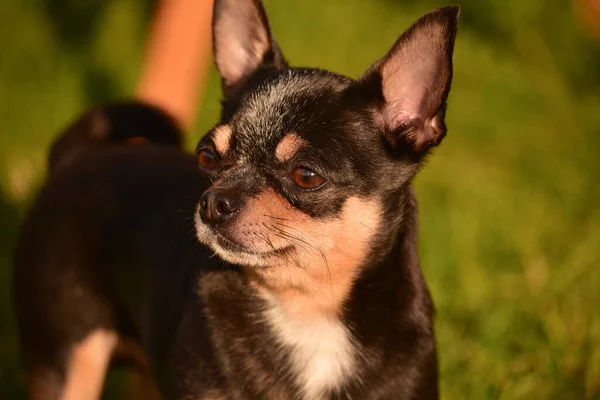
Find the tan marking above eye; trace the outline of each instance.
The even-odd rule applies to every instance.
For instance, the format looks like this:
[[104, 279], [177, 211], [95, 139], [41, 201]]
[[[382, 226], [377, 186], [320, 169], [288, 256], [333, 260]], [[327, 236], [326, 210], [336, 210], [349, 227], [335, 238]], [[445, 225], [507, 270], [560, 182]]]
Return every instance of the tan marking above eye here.
[[223, 125], [216, 127], [214, 131], [213, 130], [212, 140], [218, 153], [221, 155], [225, 155], [229, 149], [230, 141], [232, 133], [232, 128], [228, 125]]
[[288, 133], [282, 138], [276, 148], [275, 154], [277, 158], [280, 162], [285, 162], [291, 159], [298, 151], [302, 147], [307, 143], [294, 133]]

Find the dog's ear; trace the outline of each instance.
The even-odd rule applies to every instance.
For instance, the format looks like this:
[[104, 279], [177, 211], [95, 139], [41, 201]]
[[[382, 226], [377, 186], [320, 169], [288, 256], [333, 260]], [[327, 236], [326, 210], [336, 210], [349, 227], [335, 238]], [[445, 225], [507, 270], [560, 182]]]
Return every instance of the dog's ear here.
[[272, 37], [266, 14], [260, 0], [215, 0], [213, 18], [213, 49], [216, 66], [222, 78], [222, 86], [225, 97], [241, 85], [253, 74], [261, 68], [268, 68], [281, 69], [286, 67], [286, 63], [277, 45]]
[[444, 120], [447, 97], [450, 89], [452, 74], [452, 57], [460, 7], [456, 6], [448, 6], [427, 14], [414, 23], [397, 41], [387, 55], [372, 66], [358, 82], [360, 88], [375, 106], [375, 117], [393, 146], [406, 145], [418, 154], [423, 154], [431, 147], [440, 143], [447, 131]]

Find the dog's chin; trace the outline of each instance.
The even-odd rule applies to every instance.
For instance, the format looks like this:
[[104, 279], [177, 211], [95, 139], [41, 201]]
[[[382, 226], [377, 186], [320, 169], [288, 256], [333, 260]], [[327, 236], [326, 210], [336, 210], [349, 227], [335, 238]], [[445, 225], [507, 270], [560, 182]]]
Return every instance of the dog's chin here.
[[196, 235], [199, 241], [210, 248], [223, 260], [229, 263], [242, 266], [255, 267], [268, 267], [272, 266], [287, 255], [292, 249], [289, 247], [266, 252], [257, 252], [247, 248], [235, 242], [205, 225], [200, 219], [196, 212], [195, 225]]

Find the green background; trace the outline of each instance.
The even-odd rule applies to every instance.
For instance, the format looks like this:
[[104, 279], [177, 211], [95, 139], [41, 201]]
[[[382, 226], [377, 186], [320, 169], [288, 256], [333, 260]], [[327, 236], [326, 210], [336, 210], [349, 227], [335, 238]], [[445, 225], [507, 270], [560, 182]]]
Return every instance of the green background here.
[[[600, 112], [600, 50], [571, 2], [554, 0], [465, 0], [455, 53], [455, 77], [448, 108], [448, 135], [415, 181], [420, 202], [422, 266], [438, 309], [437, 327], [443, 399], [600, 399]], [[90, 105], [131, 95], [136, 82], [152, 5], [138, 0], [1, 0], [0, 23], [0, 399], [24, 398], [23, 380], [16, 344], [10, 292], [10, 255], [19, 221], [44, 175], [45, 153], [55, 134]], [[276, 37], [291, 64], [326, 68], [355, 77], [386, 52], [400, 33], [418, 16], [445, 3], [432, 0], [301, 0], [266, 0], [266, 5]], [[216, 120], [219, 108], [218, 80], [213, 69], [196, 128], [188, 135], [190, 148]], [[112, 374], [109, 387], [117, 387], [124, 377]]]

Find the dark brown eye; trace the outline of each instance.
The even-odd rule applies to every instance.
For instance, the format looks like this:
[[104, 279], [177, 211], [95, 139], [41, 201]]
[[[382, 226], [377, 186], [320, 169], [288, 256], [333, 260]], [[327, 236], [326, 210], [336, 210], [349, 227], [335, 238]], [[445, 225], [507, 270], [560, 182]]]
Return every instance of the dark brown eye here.
[[202, 168], [209, 170], [211, 170], [217, 167], [218, 163], [215, 155], [211, 151], [207, 149], [204, 149], [199, 152], [198, 158], [199, 156], [199, 163]]
[[292, 173], [292, 179], [296, 185], [303, 188], [310, 189], [316, 188], [322, 185], [325, 180], [313, 171], [302, 167], [297, 167]]

